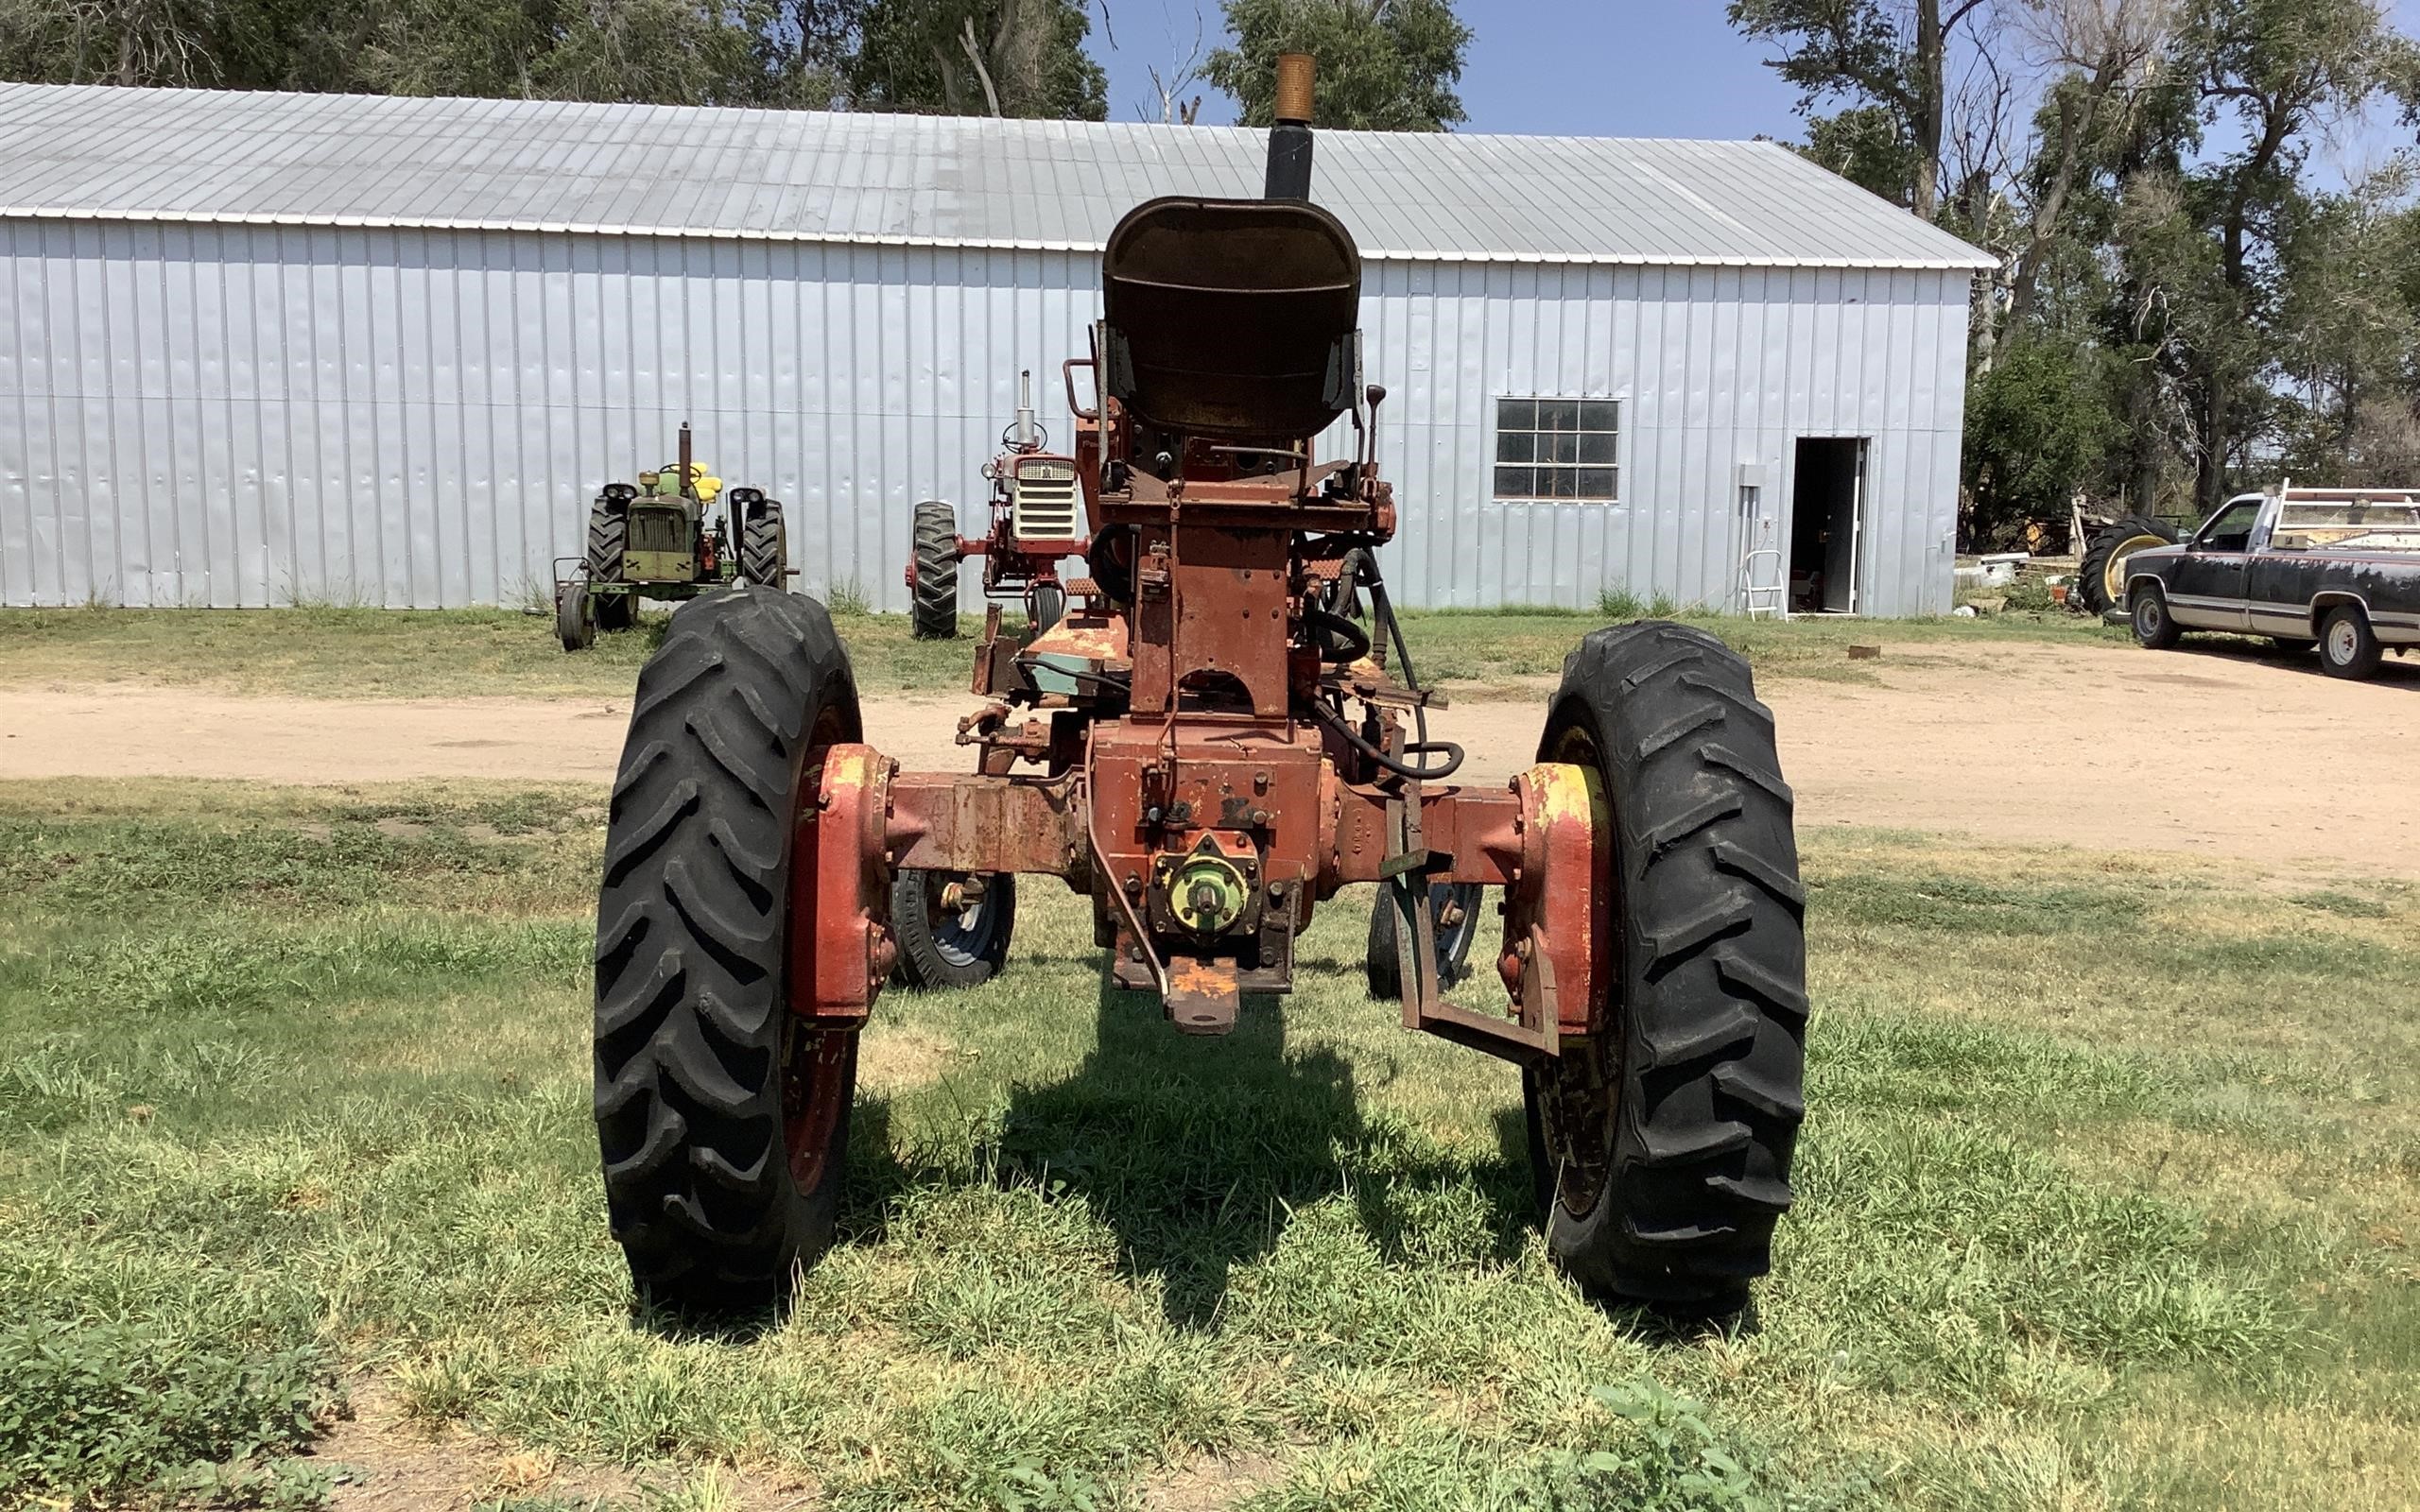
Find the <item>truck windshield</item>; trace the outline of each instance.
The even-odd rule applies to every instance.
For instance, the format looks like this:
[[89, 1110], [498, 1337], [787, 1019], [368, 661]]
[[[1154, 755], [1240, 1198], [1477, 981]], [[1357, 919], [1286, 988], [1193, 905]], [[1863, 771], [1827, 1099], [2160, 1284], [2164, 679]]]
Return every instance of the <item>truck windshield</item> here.
[[2288, 500], [2281, 505], [2273, 542], [2279, 549], [2323, 549], [2334, 547], [2420, 552], [2420, 501], [2402, 498], [2388, 500], [2342, 499]]

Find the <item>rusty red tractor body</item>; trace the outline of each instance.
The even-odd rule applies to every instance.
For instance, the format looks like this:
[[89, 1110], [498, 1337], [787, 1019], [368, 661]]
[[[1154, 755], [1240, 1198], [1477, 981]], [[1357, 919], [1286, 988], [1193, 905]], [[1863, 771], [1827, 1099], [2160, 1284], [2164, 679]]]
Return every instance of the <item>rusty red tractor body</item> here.
[[929, 501], [917, 505], [910, 555], [905, 575], [919, 637], [942, 638], [955, 635], [959, 563], [969, 557], [983, 560], [983, 590], [987, 599], [1022, 599], [1028, 627], [1045, 629], [1060, 618], [1065, 598], [1058, 564], [1085, 551], [1088, 529], [1075, 456], [1048, 452], [1047, 436], [1034, 414], [1030, 372], [1020, 374], [1019, 404], [997, 454], [982, 469], [990, 487], [988, 525], [983, 536], [969, 538], [957, 534], [955, 511], [946, 502]]
[[[1398, 513], [1375, 463], [1380, 390], [1360, 384], [1359, 254], [1341, 222], [1308, 201], [1307, 78], [1288, 76], [1264, 199], [1160, 198], [1130, 212], [1108, 239], [1092, 354], [1065, 365], [1088, 572], [1065, 584], [1067, 612], [1037, 636], [1002, 635], [996, 607], [976, 649], [973, 690], [993, 701], [960, 726], [974, 773], [905, 772], [862, 743], [847, 656], [812, 601], [743, 588], [685, 606], [642, 679], [611, 819], [597, 946], [596, 1104], [612, 1222], [642, 1291], [670, 1305], [715, 1310], [775, 1299], [832, 1240], [859, 1034], [899, 962], [899, 876], [1052, 875], [1088, 898], [1116, 982], [1159, 996], [1177, 1032], [1226, 1033], [1244, 995], [1289, 989], [1298, 937], [1321, 901], [1370, 882], [1394, 918], [1402, 1022], [1519, 1064], [1549, 1252], [1591, 1294], [1685, 1312], [1736, 1309], [1765, 1268], [1801, 1111], [1805, 957], [1789, 795], [1745, 664], [1702, 630], [1649, 622], [1594, 631], [1568, 661], [1535, 766], [1497, 785], [1450, 785], [1461, 751], [1426, 732], [1438, 696], [1418, 686], [1376, 567]], [[1501, 1006], [1457, 1005], [1441, 989], [1429, 888], [1446, 882], [1499, 890]], [[1311, 442], [1342, 418], [1357, 439], [1349, 458], [1316, 462]], [[1366, 593], [1370, 629], [1339, 610]]]

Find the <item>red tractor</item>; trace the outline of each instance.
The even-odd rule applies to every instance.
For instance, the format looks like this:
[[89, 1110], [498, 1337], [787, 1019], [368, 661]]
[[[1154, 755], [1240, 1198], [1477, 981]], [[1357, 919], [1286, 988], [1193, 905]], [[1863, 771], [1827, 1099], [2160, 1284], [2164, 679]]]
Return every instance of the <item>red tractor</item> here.
[[[1534, 765], [1500, 786], [1451, 785], [1462, 752], [1427, 732], [1428, 711], [1377, 568], [1397, 507], [1374, 463], [1381, 389], [1361, 385], [1358, 249], [1340, 221], [1310, 202], [1309, 60], [1284, 63], [1264, 199], [1160, 198], [1131, 211], [1109, 237], [1091, 357], [1065, 365], [1087, 563], [1058, 623], [1029, 639], [1001, 635], [995, 610], [975, 653], [974, 689], [994, 701], [960, 727], [976, 773], [905, 772], [863, 742], [849, 659], [820, 605], [742, 586], [686, 607], [642, 675], [609, 823], [596, 952], [596, 1104], [612, 1227], [644, 1296], [708, 1313], [777, 1301], [834, 1240], [860, 1032], [899, 959], [898, 875], [1052, 875], [1087, 898], [1115, 982], [1157, 996], [1178, 1033], [1225, 1034], [1245, 992], [1286, 992], [1312, 908], [1352, 883], [1376, 883], [1391, 919], [1402, 1022], [1520, 1065], [1536, 1194], [1553, 1258], [1590, 1295], [1688, 1314], [1736, 1310], [1767, 1265], [1803, 1105], [1804, 938], [1789, 794], [1746, 664], [1702, 630], [1650, 621], [1592, 631], [1568, 659]], [[1449, 1002], [1440, 980], [1434, 887], [1497, 888], [1501, 899], [1500, 1007]], [[1312, 440], [1348, 417], [1357, 439], [1348, 459], [1314, 461]], [[1368, 629], [1340, 609], [1367, 597]]]
[[1036, 420], [1029, 371], [1020, 374], [1019, 404], [1013, 421], [1001, 437], [1001, 450], [982, 470], [991, 486], [989, 528], [982, 538], [960, 538], [953, 507], [942, 500], [919, 503], [914, 512], [912, 552], [905, 573], [911, 597], [913, 633], [920, 638], [951, 638], [957, 634], [958, 566], [965, 557], [982, 557], [986, 598], [1022, 598], [1028, 627], [1038, 630], [1055, 624], [1063, 610], [1064, 592], [1057, 571], [1061, 560], [1084, 553], [1087, 533], [1075, 456], [1047, 453], [1047, 437]]

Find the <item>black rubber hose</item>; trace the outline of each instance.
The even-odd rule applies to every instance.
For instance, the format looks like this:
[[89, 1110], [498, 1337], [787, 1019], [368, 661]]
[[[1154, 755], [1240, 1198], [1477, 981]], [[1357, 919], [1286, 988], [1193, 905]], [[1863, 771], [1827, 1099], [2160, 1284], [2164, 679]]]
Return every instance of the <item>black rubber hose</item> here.
[[[1330, 663], [1347, 664], [1368, 655], [1373, 645], [1370, 635], [1350, 620], [1322, 609], [1305, 604], [1305, 624], [1320, 644], [1322, 661]], [[1336, 647], [1340, 640], [1343, 647], [1340, 651]]]
[[[1393, 757], [1374, 746], [1353, 730], [1342, 714], [1317, 698], [1309, 705], [1317, 717], [1355, 748], [1385, 769], [1404, 778], [1423, 782], [1442, 781], [1455, 773], [1466, 759], [1464, 749], [1452, 742], [1427, 742], [1425, 737], [1406, 747], [1407, 755], [1443, 752], [1446, 758], [1437, 766], [1418, 766]], [[1425, 728], [1425, 717], [1417, 720]]]

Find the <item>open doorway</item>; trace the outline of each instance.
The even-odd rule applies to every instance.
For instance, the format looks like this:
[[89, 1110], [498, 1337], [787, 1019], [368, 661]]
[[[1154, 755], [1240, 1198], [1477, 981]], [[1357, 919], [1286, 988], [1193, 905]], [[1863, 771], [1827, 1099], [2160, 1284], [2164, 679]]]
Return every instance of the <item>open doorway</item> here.
[[1796, 441], [1791, 508], [1789, 599], [1793, 613], [1859, 613], [1862, 584], [1858, 581], [1867, 438], [1801, 438]]

